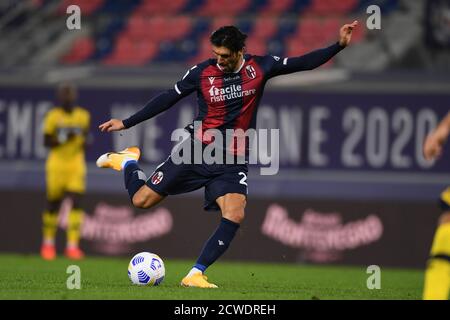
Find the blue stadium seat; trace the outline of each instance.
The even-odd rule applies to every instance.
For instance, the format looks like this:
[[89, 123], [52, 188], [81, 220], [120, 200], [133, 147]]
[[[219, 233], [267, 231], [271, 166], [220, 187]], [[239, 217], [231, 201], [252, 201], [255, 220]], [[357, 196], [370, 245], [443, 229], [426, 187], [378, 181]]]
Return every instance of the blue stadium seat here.
[[294, 5], [293, 10], [294, 12], [299, 13], [308, 6], [310, 5], [311, 1], [312, 0], [296, 0]]
[[205, 0], [189, 0], [184, 9], [183, 8], [183, 12], [190, 13], [195, 11], [200, 7], [204, 5]]
[[96, 32], [94, 36], [96, 41], [96, 51], [91, 58], [93, 60], [100, 60], [109, 54], [110, 54], [113, 49], [115, 38], [118, 33], [123, 30], [124, 24], [124, 17], [118, 16], [111, 19], [105, 28]]
[[109, 13], [121, 15], [125, 15], [129, 13], [134, 8], [139, 4], [140, 4], [141, 0], [115, 1], [117, 0], [107, 0], [103, 6], [99, 11], [103, 13]]

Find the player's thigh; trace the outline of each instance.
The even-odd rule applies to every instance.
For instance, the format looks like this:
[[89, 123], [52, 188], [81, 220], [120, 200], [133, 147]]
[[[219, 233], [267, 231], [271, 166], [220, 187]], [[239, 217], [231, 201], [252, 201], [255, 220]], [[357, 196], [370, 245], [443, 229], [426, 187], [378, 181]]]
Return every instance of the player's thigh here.
[[86, 190], [86, 168], [84, 164], [74, 165], [66, 168], [66, 177], [65, 191], [68, 193], [80, 194], [84, 194]]
[[241, 223], [245, 216], [246, 199], [246, 195], [239, 193], [228, 193], [224, 195], [217, 198], [216, 201], [222, 213], [222, 216], [227, 219], [237, 223]]
[[[46, 195], [49, 205], [60, 202], [64, 195], [65, 189], [65, 184], [66, 184], [64, 176], [64, 172], [58, 169], [51, 168], [46, 170]], [[57, 205], [52, 205], [55, 206]]]
[[209, 180], [208, 178], [196, 173], [194, 164], [175, 164], [170, 157], [167, 160], [157, 167], [150, 177], [146, 182], [144, 186], [140, 188], [133, 198], [133, 203], [135, 206], [147, 208], [156, 204], [169, 195], [181, 194], [196, 190], [204, 186]]
[[[231, 210], [233, 212], [239, 211], [240, 219], [243, 219], [243, 208], [245, 208], [246, 198], [248, 192], [247, 171], [246, 166], [228, 166], [224, 172], [208, 182], [205, 188], [205, 210], [221, 210], [223, 215], [228, 216]], [[236, 194], [236, 196], [228, 196], [228, 194]]]
[[134, 194], [132, 199], [133, 205], [139, 208], [149, 208], [161, 202], [165, 197], [165, 196], [160, 194], [156, 192], [150, 188], [145, 184]]

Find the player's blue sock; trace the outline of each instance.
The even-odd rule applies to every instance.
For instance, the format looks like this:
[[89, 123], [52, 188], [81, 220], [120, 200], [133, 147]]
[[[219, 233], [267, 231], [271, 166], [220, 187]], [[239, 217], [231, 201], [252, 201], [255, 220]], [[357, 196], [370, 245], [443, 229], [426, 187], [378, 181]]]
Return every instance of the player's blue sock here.
[[205, 244], [199, 257], [194, 267], [202, 271], [203, 272], [212, 264], [226, 251], [234, 237], [240, 225], [239, 224], [222, 217], [221, 221], [219, 226], [213, 234], [208, 240]]
[[124, 176], [125, 186], [129, 194], [131, 201], [134, 195], [146, 182], [147, 178], [144, 172], [140, 168], [135, 160], [130, 160], [125, 163], [123, 168]]

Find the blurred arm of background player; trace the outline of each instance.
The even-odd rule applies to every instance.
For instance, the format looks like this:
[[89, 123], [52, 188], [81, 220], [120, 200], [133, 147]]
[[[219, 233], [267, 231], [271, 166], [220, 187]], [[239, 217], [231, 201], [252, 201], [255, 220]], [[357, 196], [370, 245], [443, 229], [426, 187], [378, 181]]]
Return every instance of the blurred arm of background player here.
[[432, 160], [439, 157], [442, 153], [442, 149], [444, 144], [445, 144], [450, 133], [450, 111], [441, 121], [436, 128], [436, 129], [431, 132], [427, 137], [424, 144], [423, 148], [423, 152], [426, 160]]

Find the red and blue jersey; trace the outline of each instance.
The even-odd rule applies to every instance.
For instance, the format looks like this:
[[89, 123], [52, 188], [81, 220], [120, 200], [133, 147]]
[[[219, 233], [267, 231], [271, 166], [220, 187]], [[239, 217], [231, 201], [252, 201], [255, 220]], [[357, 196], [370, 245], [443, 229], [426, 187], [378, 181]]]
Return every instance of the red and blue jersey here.
[[175, 88], [176, 92], [181, 95], [186, 95], [196, 91], [199, 110], [197, 117], [194, 121], [201, 121], [203, 131], [210, 129], [217, 129], [221, 131], [228, 129], [241, 129], [245, 131], [250, 128], [254, 128], [256, 123], [256, 112], [259, 101], [263, 93], [265, 84], [272, 74], [272, 61], [276, 62], [276, 58], [269, 56], [261, 57], [245, 55], [241, 65], [236, 72], [226, 73], [221, 70], [214, 58], [201, 63], [188, 70], [183, 79], [176, 83]]
[[[228, 129], [236, 130], [240, 129], [244, 131], [256, 127], [256, 118], [258, 105], [263, 94], [266, 82], [273, 77], [290, 73], [313, 69], [325, 63], [344, 48], [337, 43], [328, 47], [313, 51], [305, 55], [297, 57], [258, 56], [245, 54], [242, 63], [236, 72], [223, 72], [217, 63], [217, 59], [210, 59], [198, 64], [187, 71], [180, 81], [176, 83], [173, 89], [165, 91], [146, 104], [143, 109], [123, 122], [126, 128], [130, 127], [150, 118], [169, 108], [184, 97], [196, 91], [199, 110], [195, 121], [202, 121], [202, 132], [207, 132], [208, 129], [215, 129], [224, 133]], [[206, 144], [211, 141], [211, 137], [194, 132], [194, 136]], [[193, 129], [193, 124], [188, 129]]]

